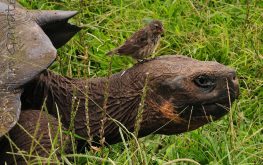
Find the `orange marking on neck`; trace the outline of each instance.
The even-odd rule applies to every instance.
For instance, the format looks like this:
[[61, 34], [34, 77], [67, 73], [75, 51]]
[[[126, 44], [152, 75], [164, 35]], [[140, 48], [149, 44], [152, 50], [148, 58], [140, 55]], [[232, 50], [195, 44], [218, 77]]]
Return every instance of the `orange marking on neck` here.
[[170, 102], [169, 101], [165, 101], [160, 107], [159, 109], [160, 111], [165, 117], [177, 122], [181, 122], [182, 120], [179, 116], [179, 115], [175, 113], [177, 111], [174, 108], [173, 104]]

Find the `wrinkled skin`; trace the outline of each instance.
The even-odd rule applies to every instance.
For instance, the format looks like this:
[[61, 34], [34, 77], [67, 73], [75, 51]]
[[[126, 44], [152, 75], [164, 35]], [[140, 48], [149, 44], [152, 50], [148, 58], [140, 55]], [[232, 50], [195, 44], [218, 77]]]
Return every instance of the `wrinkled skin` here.
[[[148, 73], [148, 90], [145, 99], [145, 103], [142, 122], [140, 127], [139, 136], [144, 136], [153, 132], [163, 134], [175, 134], [193, 130], [213, 120], [217, 120], [228, 112], [229, 104], [238, 96], [238, 89], [237, 80], [235, 77], [235, 71], [216, 62], [203, 62], [181, 56], [166, 56], [149, 61], [142, 64], [138, 64], [123, 73], [113, 74], [109, 80], [109, 95], [106, 112], [107, 112], [107, 120], [105, 126], [105, 134], [106, 142], [110, 144], [121, 141], [118, 131], [118, 126], [108, 117], [111, 117], [123, 123], [130, 131], [134, 131], [134, 121], [137, 115], [137, 111], [141, 102], [142, 90], [145, 85], [145, 81]], [[56, 104], [65, 127], [69, 128], [72, 105], [75, 101], [74, 110], [76, 111], [75, 124], [75, 132], [84, 138], [88, 137], [86, 122], [85, 100], [89, 98], [88, 106], [89, 114], [89, 125], [91, 130], [90, 134], [94, 137], [99, 136], [100, 124], [103, 114], [103, 105], [107, 79], [105, 78], [99, 78], [87, 80], [66, 78], [56, 75], [51, 72], [45, 72], [38, 79], [27, 86], [23, 95], [24, 109], [40, 109], [46, 97], [46, 104], [50, 114], [57, 116]], [[40, 100], [32, 98], [42, 98]], [[26, 91], [35, 91], [29, 93]]]
[[[204, 62], [181, 56], [164, 56], [134, 66], [123, 73], [118, 73], [111, 76], [109, 80], [109, 94], [106, 111], [106, 120], [104, 128], [104, 136], [107, 144], [112, 144], [122, 141], [119, 132], [119, 126], [111, 118], [116, 119], [126, 127], [129, 131], [133, 132], [136, 118], [141, 100], [144, 86], [147, 84], [147, 88], [142, 115], [142, 119], [140, 125], [139, 138], [151, 134], [177, 134], [196, 129], [201, 126], [219, 118], [226, 114], [229, 110], [229, 105], [238, 97], [238, 84], [234, 70], [216, 62]], [[88, 140], [92, 135], [94, 142], [99, 141], [101, 125], [101, 121], [104, 117], [102, 108], [105, 98], [105, 94], [107, 78], [96, 78], [87, 80], [66, 78], [55, 74], [49, 71], [45, 71], [36, 79], [24, 87], [24, 92], [22, 96], [22, 104], [23, 110], [28, 113], [38, 113], [29, 109], [40, 109], [44, 101], [49, 114], [56, 119], [59, 111], [63, 125], [67, 130], [69, 128], [72, 114], [76, 114], [74, 121], [74, 132], [79, 136]], [[24, 121], [24, 119], [20, 117], [20, 123], [37, 122], [33, 119]], [[85, 101], [88, 97], [88, 117], [86, 116]], [[44, 148], [50, 148], [51, 144], [43, 143]], [[90, 133], [88, 133], [87, 124], [87, 117], [89, 120]], [[17, 137], [11, 131], [11, 138]], [[83, 145], [83, 141], [79, 140], [79, 146]], [[47, 140], [43, 138], [42, 141]]]

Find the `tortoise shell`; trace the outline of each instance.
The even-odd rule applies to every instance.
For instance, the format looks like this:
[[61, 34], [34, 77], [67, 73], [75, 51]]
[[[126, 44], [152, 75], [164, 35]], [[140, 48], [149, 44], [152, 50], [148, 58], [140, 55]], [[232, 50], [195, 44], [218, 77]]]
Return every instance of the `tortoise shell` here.
[[75, 25], [71, 25], [66, 21], [77, 13], [76, 11], [30, 11], [23, 8], [18, 4], [12, 4], [4, 0], [0, 0], [0, 59], [1, 57], [0, 64], [0, 137], [7, 133], [18, 121], [21, 109], [20, 97], [22, 92], [22, 86], [31, 80], [37, 75], [50, 66], [56, 57], [56, 48], [57, 48], [65, 44], [74, 34], [81, 29]]
[[32, 79], [38, 74], [49, 66], [53, 62], [56, 57], [56, 50], [49, 38], [35, 21], [31, 13], [20, 7], [16, 7], [16, 4], [11, 4], [0, 2], [0, 21], [1, 25], [0, 38], [0, 51], [1, 49], [0, 58], [1, 58], [0, 65], [0, 137], [6, 133], [15, 125], [18, 120], [21, 108], [20, 96], [22, 91], [20, 87], [24, 84]]

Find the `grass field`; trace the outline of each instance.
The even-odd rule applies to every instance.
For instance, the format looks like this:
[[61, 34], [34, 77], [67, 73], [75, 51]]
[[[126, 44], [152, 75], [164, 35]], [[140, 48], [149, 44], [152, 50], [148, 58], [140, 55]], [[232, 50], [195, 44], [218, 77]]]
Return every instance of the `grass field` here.
[[[105, 164], [131, 164], [128, 157], [134, 157], [135, 164], [172, 164], [172, 159], [179, 162], [175, 164], [222, 164], [227, 165], [262, 164], [263, 160], [263, 0], [202, 0], [198, 1], [192, 0], [86, 0], [80, 1], [58, 0], [54, 1], [48, 0], [20, 0], [21, 4], [30, 9], [48, 9], [79, 10], [79, 14], [73, 22], [84, 27], [80, 33], [58, 52], [59, 57], [50, 69], [63, 75], [71, 77], [95, 77], [108, 75], [109, 59], [105, 53], [124, 42], [126, 38], [139, 28], [144, 26], [143, 20], [158, 19], [164, 23], [165, 35], [155, 55], [180, 54], [201, 60], [214, 60], [234, 68], [237, 70], [240, 86], [240, 98], [232, 105], [231, 112], [220, 120], [190, 132], [179, 135], [168, 136], [160, 135], [151, 135], [139, 140], [140, 151], [134, 151], [130, 148], [125, 148], [123, 142], [96, 152], [92, 150], [84, 154], [63, 155], [76, 157], [72, 162], [65, 161], [65, 164], [100, 164], [103, 159]], [[131, 67], [135, 62], [129, 57], [114, 57], [112, 67], [114, 73]], [[229, 120], [231, 115], [233, 119]]]

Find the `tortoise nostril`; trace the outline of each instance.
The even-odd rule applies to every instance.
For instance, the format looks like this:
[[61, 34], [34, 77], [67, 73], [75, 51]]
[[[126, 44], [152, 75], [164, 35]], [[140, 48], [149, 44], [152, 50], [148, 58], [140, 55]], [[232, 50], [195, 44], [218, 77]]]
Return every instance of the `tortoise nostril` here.
[[230, 88], [234, 90], [234, 97], [237, 98], [239, 94], [239, 88], [238, 79], [236, 75], [236, 72], [235, 71], [231, 71], [228, 76], [228, 80], [230, 87]]

